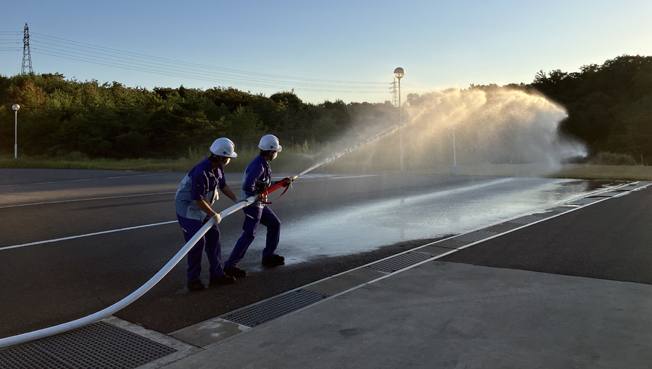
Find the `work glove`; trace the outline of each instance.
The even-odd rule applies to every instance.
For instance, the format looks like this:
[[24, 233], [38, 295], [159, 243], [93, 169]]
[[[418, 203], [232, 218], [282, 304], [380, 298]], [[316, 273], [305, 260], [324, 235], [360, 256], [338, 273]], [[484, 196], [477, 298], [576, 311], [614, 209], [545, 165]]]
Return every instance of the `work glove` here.
[[283, 187], [287, 187], [291, 185], [293, 181], [293, 179], [288, 177], [287, 177], [282, 180], [283, 182], [287, 182], [283, 185]]
[[215, 215], [211, 217], [212, 222], [213, 220], [213, 225], [217, 225], [221, 222], [222, 218], [220, 214], [218, 213], [215, 214]]

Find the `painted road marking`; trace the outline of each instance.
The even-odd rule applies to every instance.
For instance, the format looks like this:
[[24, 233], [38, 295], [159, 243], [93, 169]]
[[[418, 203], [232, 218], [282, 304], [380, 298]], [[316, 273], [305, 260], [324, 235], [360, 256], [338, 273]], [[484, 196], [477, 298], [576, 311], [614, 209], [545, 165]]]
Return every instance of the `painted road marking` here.
[[121, 196], [103, 197], [96, 198], [78, 199], [74, 199], [53, 201], [36, 203], [21, 204], [15, 205], [0, 206], [0, 209], [19, 207], [29, 206], [50, 204], [61, 203], [73, 202], [88, 201], [98, 200], [113, 199], [134, 197], [145, 196], [159, 195], [172, 194], [177, 193], [176, 192], [166, 192], [146, 194], [128, 195]]
[[129, 175], [111, 177], [95, 178], [78, 179], [72, 180], [58, 181], [40, 182], [36, 183], [16, 184], [4, 185], [0, 185], [0, 189], [1, 188], [16, 186], [27, 186], [31, 185], [52, 184], [62, 183], [75, 182], [89, 181], [98, 180], [117, 179], [126, 178], [131, 178], [149, 176], [162, 175], [162, 173], [157, 173], [153, 174]]
[[17, 245], [2, 247], [0, 247], [0, 251], [30, 246], [50, 243], [81, 238], [94, 236], [125, 231], [157, 226], [170, 224], [177, 223], [177, 219], [173, 221], [170, 221], [150, 224], [138, 226], [129, 227], [118, 229], [106, 231], [97, 232], [74, 236], [60, 238], [48, 240], [34, 242]]

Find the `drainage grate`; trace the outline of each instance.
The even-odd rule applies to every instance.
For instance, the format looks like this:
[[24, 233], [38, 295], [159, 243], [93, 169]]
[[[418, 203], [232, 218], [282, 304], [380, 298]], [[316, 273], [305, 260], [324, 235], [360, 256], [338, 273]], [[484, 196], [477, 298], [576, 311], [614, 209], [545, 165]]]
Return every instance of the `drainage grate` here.
[[545, 218], [530, 215], [526, 216], [515, 219], [509, 221], [510, 223], [523, 224], [529, 224], [543, 219]]
[[592, 197], [585, 197], [587, 198], [582, 198], [569, 202], [569, 204], [589, 204], [593, 203], [597, 201], [603, 200], [604, 198], [595, 197], [591, 198]]
[[75, 330], [39, 340], [18, 345], [0, 350], [0, 367], [4, 369], [33, 368], [53, 368], [57, 369], [82, 368], [135, 368], [176, 352], [176, 350], [133, 333], [103, 322], [99, 322]]
[[561, 206], [559, 207], [552, 208], [550, 209], [546, 209], [549, 211], [558, 213], [565, 212], [572, 210], [577, 208], [578, 207], [568, 206]]
[[288, 314], [292, 312], [308, 306], [330, 296], [331, 295], [324, 294], [302, 289], [278, 296], [268, 300], [252, 305], [246, 307], [224, 315], [219, 317], [245, 326], [252, 327], [262, 324]]
[[619, 195], [620, 195], [624, 192], [620, 191], [622, 192], [611, 191], [613, 192], [606, 192], [595, 195], [595, 197], [613, 197]]
[[373, 264], [366, 267], [367, 268], [381, 272], [388, 273], [392, 273], [429, 259], [434, 257], [434, 255], [429, 253], [421, 252], [410, 252], [398, 255], [391, 258]]
[[635, 189], [649, 185], [651, 183], [648, 181], [644, 181], [646, 182], [640, 181], [642, 182], [628, 184], [628, 185], [620, 188], [630, 190], [632, 189]]
[[468, 242], [470, 243], [479, 241], [496, 235], [497, 233], [498, 232], [487, 231], [483, 231], [482, 230], [478, 231], [472, 232], [455, 237], [454, 240], [461, 242]]

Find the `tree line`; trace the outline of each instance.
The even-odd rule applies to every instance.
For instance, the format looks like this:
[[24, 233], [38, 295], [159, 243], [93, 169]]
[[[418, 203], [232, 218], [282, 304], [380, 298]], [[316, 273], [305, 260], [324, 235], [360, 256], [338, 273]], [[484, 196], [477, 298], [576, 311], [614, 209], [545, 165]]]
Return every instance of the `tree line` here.
[[[13, 153], [14, 132], [12, 104], [19, 103], [19, 149], [27, 155], [54, 156], [77, 152], [92, 157], [129, 158], [144, 157], [160, 158], [181, 156], [191, 148], [206, 148], [215, 137], [226, 136], [231, 138], [241, 147], [253, 147], [264, 133], [274, 133], [286, 144], [322, 143], [331, 141], [360, 121], [395, 121], [399, 110], [388, 101], [380, 104], [332, 102], [328, 101], [318, 104], [304, 103], [293, 91], [279, 92], [268, 97], [231, 88], [218, 87], [205, 90], [183, 88], [130, 88], [116, 82], [102, 84], [95, 80], [87, 81], [67, 80], [63, 75], [55, 73], [8, 76], [0, 76], [0, 101], [5, 108], [0, 110], [0, 153]], [[628, 154], [645, 163], [652, 161], [652, 147], [649, 143], [652, 136], [652, 57], [623, 55], [600, 64], [583, 65], [578, 72], [539, 71], [531, 84], [487, 85], [472, 85], [468, 88], [482, 89], [511, 88], [544, 95], [568, 109], [568, 118], [560, 123], [559, 131], [586, 143], [592, 155], [603, 152]], [[406, 104], [419, 96], [408, 96]]]
[[594, 155], [600, 152], [610, 152], [632, 155], [637, 161], [647, 163], [652, 161], [652, 57], [624, 55], [607, 61], [601, 65], [594, 64], [582, 66], [579, 72], [570, 73], [559, 70], [554, 70], [547, 73], [539, 71], [530, 87], [566, 107], [569, 117], [561, 123], [560, 130], [585, 142]]
[[0, 110], [0, 153], [13, 153], [14, 135], [14, 113], [11, 109], [12, 104], [19, 103], [19, 150], [24, 154], [42, 156], [60, 156], [72, 153], [81, 153], [89, 157], [124, 158], [171, 158], [186, 154], [189, 149], [206, 149], [215, 138], [223, 136], [230, 137], [240, 147], [255, 147], [261, 136], [267, 133], [275, 133], [287, 146], [327, 142], [352, 126], [353, 116], [379, 117], [398, 114], [390, 103], [380, 104], [358, 103], [346, 104], [340, 100], [318, 104], [304, 103], [293, 91], [276, 93], [268, 97], [231, 88], [191, 89], [182, 87], [149, 89], [127, 87], [118, 82], [100, 83], [95, 80], [87, 81], [67, 80], [63, 75], [55, 73], [6, 76], [0, 76], [0, 100], [5, 108]]

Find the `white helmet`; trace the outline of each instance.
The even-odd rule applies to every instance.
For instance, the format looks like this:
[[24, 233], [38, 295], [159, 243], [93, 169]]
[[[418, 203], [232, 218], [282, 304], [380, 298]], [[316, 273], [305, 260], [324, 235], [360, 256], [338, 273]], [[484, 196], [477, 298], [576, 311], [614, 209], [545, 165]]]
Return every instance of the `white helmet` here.
[[269, 134], [264, 136], [263, 136], [260, 141], [258, 147], [260, 150], [267, 151], [273, 151], [280, 152], [282, 151], [282, 147], [280, 144], [279, 140], [276, 136]]
[[230, 158], [237, 158], [237, 154], [234, 150], [234, 144], [229, 138], [222, 137], [214, 141], [210, 148], [211, 153], [215, 155]]

